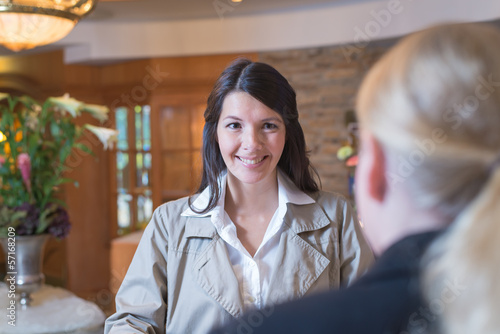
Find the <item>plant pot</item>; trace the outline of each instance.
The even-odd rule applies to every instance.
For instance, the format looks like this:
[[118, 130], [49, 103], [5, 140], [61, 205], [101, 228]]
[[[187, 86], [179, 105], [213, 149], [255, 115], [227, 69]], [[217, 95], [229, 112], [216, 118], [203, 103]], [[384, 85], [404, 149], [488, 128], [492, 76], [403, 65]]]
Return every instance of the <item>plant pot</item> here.
[[5, 281], [10, 286], [13, 282], [15, 286], [15, 293], [19, 300], [20, 305], [23, 307], [29, 306], [32, 300], [30, 294], [40, 289], [44, 282], [45, 277], [42, 271], [42, 265], [44, 246], [49, 237], [49, 234], [40, 234], [42, 235], [18, 236], [10, 238], [0, 238], [0, 243], [5, 254], [6, 258], [6, 274]]

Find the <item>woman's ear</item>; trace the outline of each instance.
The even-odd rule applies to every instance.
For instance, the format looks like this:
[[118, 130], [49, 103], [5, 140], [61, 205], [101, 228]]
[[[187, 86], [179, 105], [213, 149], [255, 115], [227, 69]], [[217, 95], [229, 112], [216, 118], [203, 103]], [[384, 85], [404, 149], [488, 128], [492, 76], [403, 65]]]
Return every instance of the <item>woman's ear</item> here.
[[368, 193], [375, 201], [381, 202], [384, 200], [388, 187], [387, 179], [385, 174], [386, 168], [386, 159], [385, 154], [379, 142], [370, 134], [366, 134], [364, 141], [364, 150], [366, 150], [365, 155], [368, 161], [366, 166], [368, 175]]

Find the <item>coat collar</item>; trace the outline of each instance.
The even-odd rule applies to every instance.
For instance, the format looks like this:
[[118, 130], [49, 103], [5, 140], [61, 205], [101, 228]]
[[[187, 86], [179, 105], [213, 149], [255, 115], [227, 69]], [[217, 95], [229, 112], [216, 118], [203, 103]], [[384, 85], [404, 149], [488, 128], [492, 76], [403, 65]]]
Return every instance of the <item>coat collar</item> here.
[[[292, 229], [297, 233], [319, 229], [327, 225], [328, 221], [327, 217], [311, 196], [298, 189], [292, 181], [278, 168], [278, 179], [280, 208], [287, 207], [286, 214], [283, 212], [285, 223], [289, 221]], [[210, 217], [211, 225], [217, 225], [216, 221], [220, 220], [224, 210], [223, 199], [225, 195], [226, 179], [226, 173], [220, 177], [219, 182], [221, 189], [221, 198], [217, 207], [206, 213], [196, 213], [189, 207], [180, 215], [195, 218], [187, 220], [186, 227], [187, 237], [203, 237], [208, 238], [213, 237], [215, 229], [205, 226], [207, 219], [195, 219], [197, 218]], [[192, 206], [198, 209], [206, 208], [210, 195], [210, 191], [207, 186], [194, 200]], [[296, 219], [292, 219], [290, 213], [295, 211], [297, 207], [304, 208], [307, 212], [301, 219], [300, 215]], [[297, 211], [302, 213], [302, 210]]]
[[207, 238], [214, 238], [217, 234], [216, 228], [211, 222], [211, 217], [188, 217], [186, 222], [185, 229], [185, 237], [188, 238], [192, 237]]
[[284, 219], [285, 224], [287, 224], [290, 228], [293, 231], [297, 234], [310, 231], [318, 230], [325, 227], [331, 223], [328, 217], [321, 207], [315, 202], [314, 203], [299, 206], [291, 204], [288, 204], [288, 209]]
[[[316, 202], [305, 205], [297, 205], [289, 203], [287, 205], [288, 210], [284, 218], [284, 223], [286, 224], [297, 234], [304, 232], [317, 230], [325, 227], [330, 224], [329, 219], [321, 207]], [[186, 237], [213, 238], [217, 233], [215, 226], [211, 222], [211, 216], [192, 216], [187, 217], [186, 226]]]

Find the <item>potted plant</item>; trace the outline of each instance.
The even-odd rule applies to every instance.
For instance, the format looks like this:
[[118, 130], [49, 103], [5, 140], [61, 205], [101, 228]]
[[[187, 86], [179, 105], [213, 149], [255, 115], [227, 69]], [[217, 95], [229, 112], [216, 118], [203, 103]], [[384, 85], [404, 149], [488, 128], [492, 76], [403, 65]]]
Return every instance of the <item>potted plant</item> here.
[[107, 119], [109, 110], [103, 106], [86, 104], [66, 95], [62, 97], [52, 97], [40, 103], [27, 96], [17, 97], [4, 93], [0, 93], [0, 239], [7, 257], [7, 273], [16, 272], [17, 291], [25, 294], [20, 303], [29, 303], [29, 293], [37, 289], [43, 281], [39, 263], [45, 241], [50, 234], [59, 239], [65, 238], [70, 231], [70, 219], [65, 207], [65, 203], [58, 195], [61, 184], [74, 181], [64, 177], [65, 162], [75, 148], [91, 154], [92, 150], [77, 140], [87, 131], [97, 136], [107, 149], [116, 139], [117, 131], [88, 124], [77, 125], [74, 120], [85, 112], [102, 122]]

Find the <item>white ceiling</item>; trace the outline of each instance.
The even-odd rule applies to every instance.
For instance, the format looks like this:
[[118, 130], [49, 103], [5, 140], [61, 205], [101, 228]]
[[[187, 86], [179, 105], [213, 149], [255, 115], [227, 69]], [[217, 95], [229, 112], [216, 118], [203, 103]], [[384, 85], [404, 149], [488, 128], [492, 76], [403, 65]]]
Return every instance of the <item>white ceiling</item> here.
[[89, 20], [113, 22], [122, 22], [160, 20], [184, 20], [206, 18], [223, 18], [257, 14], [302, 10], [327, 6], [334, 4], [338, 6], [373, 1], [375, 0], [244, 0], [239, 3], [234, 3], [230, 0], [100, 0], [95, 10], [84, 20]]

